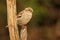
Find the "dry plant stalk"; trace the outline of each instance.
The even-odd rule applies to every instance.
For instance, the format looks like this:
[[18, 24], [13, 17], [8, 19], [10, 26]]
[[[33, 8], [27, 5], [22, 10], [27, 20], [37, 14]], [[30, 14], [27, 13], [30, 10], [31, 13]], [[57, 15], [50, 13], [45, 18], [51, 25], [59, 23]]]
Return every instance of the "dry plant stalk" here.
[[21, 29], [20, 36], [21, 34], [21, 38], [19, 39], [23, 40], [27, 40], [27, 27], [26, 25], [24, 29]]
[[16, 0], [7, 0], [7, 13], [8, 25], [10, 37], [10, 40], [19, 40], [19, 35], [17, 26], [16, 15]]

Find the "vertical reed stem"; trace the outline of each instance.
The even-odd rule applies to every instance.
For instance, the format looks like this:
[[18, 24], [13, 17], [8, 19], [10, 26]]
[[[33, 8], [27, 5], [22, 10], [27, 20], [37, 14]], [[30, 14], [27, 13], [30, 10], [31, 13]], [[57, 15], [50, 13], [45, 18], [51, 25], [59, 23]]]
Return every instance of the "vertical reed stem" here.
[[19, 40], [19, 35], [17, 26], [16, 15], [16, 0], [7, 0], [7, 14], [8, 26], [9, 30], [10, 40]]

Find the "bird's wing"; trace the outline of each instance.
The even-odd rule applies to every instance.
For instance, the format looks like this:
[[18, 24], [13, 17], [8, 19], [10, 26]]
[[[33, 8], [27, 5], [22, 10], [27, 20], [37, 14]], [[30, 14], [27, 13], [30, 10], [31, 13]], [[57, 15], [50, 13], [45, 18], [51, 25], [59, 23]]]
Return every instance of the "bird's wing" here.
[[17, 18], [20, 18], [24, 12], [24, 10], [18, 13]]

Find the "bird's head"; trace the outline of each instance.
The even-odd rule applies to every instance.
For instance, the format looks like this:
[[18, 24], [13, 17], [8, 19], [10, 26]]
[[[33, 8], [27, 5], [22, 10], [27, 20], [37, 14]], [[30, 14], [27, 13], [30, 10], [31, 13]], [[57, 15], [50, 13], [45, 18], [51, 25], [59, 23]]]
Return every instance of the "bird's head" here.
[[25, 7], [25, 11], [33, 12], [33, 9], [31, 7], [27, 7], [26, 9]]

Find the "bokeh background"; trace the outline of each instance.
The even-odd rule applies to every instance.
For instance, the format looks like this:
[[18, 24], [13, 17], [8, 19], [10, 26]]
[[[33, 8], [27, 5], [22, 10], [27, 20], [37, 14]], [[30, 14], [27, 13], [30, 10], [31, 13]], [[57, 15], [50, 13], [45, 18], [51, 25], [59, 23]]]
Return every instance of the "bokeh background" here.
[[[17, 8], [17, 13], [18, 13], [24, 9], [24, 8], [28, 7], [32, 7], [34, 11], [33, 14], [33, 16], [31, 20], [28, 24], [27, 27], [28, 25], [28, 40], [60, 40], [60, 0], [16, 0]], [[9, 35], [8, 28], [6, 28], [7, 22], [7, 13], [6, 0], [0, 0], [0, 40], [9, 40]]]

